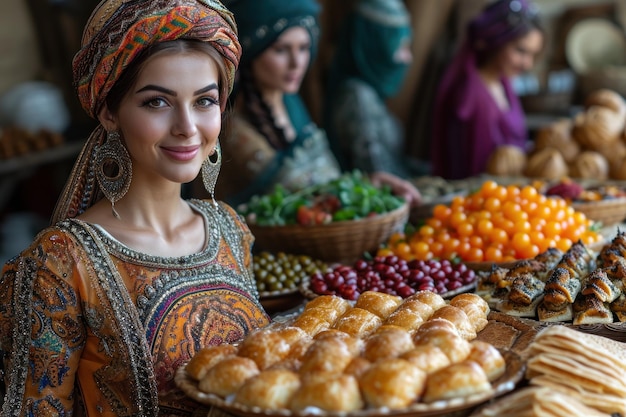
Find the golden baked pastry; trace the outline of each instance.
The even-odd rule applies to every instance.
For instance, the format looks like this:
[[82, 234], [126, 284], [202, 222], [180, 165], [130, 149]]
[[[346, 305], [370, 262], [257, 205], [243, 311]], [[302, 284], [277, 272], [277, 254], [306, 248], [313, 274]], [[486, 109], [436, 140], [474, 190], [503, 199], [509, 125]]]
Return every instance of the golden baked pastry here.
[[355, 307], [346, 311], [336, 322], [333, 328], [347, 333], [354, 336], [362, 338], [370, 334], [378, 327], [382, 324], [382, 320], [375, 314], [364, 309]]
[[488, 380], [487, 376], [481, 367], [476, 362], [470, 361], [464, 361], [449, 366], [431, 374], [427, 378], [425, 391], [422, 400], [426, 403], [430, 403], [440, 400], [448, 400], [461, 397], [466, 397], [475, 394], [492, 391], [492, 387]]
[[354, 357], [358, 356], [359, 352], [355, 352], [355, 345], [351, 346], [348, 341], [337, 337], [328, 337], [320, 340], [316, 340], [309, 348], [302, 358], [302, 362], [300, 368], [300, 374], [304, 377], [309, 377], [313, 374], [337, 374], [342, 373]]
[[246, 337], [241, 344], [238, 351], [239, 356], [250, 358], [255, 361], [259, 369], [263, 370], [285, 358], [288, 354], [291, 348], [290, 344], [282, 337], [279, 332], [266, 328], [253, 332]]
[[383, 325], [388, 326], [388, 325], [400, 327], [409, 331], [413, 331], [419, 328], [424, 322], [424, 320], [420, 314], [410, 309], [399, 308], [391, 314], [384, 322]]
[[431, 291], [419, 291], [414, 294], [404, 300], [406, 301], [415, 299], [424, 303], [436, 310], [446, 305], [445, 300], [438, 294]]
[[295, 343], [300, 341], [302, 339], [311, 339], [310, 335], [306, 331], [299, 327], [293, 326], [288, 326], [277, 329], [276, 332], [285, 342], [291, 346]]
[[506, 365], [505, 360], [499, 350], [495, 348], [492, 344], [483, 341], [475, 340], [470, 343], [471, 347], [471, 351], [467, 358], [467, 359], [478, 363], [483, 369], [488, 377], [489, 381], [493, 381], [503, 375], [506, 369]]
[[272, 370], [266, 370], [253, 377], [248, 379], [244, 383], [237, 391], [234, 398], [234, 402], [249, 407], [257, 407], [267, 410], [273, 410], [288, 409], [289, 402], [296, 391], [300, 388], [301, 382], [298, 374], [288, 370], [274, 369]]
[[293, 321], [292, 325], [300, 328], [307, 332], [310, 336], [314, 336], [324, 330], [328, 329], [330, 326], [329, 322], [317, 316], [311, 315], [302, 314]]
[[249, 358], [238, 356], [232, 356], [224, 359], [208, 370], [204, 376], [199, 382], [198, 389], [203, 392], [217, 395], [223, 398], [235, 393], [248, 379], [259, 374], [259, 369], [255, 361]]
[[460, 308], [451, 305], [447, 305], [435, 311], [430, 319], [437, 318], [442, 318], [447, 320], [454, 324], [460, 334], [464, 339], [469, 340], [476, 338], [476, 331], [473, 323], [471, 323], [466, 313]]
[[300, 388], [296, 391], [291, 400], [290, 405], [290, 409], [294, 412], [299, 412], [311, 407], [315, 407], [324, 411], [335, 412], [349, 412], [362, 409], [364, 405], [356, 378], [351, 375], [342, 374], [323, 380], [312, 380], [303, 382]]
[[404, 359], [415, 365], [427, 374], [433, 373], [438, 370], [449, 366], [451, 362], [447, 355], [437, 346], [426, 344], [428, 345], [419, 345], [401, 355], [400, 358]]
[[585, 99], [584, 104], [585, 108], [589, 108], [596, 105], [609, 108], [610, 109], [622, 117], [626, 117], [626, 103], [623, 97], [615, 91], [609, 89], [601, 88], [589, 93]]
[[454, 331], [443, 328], [432, 328], [427, 331], [418, 331], [414, 336], [414, 343], [417, 345], [430, 345], [435, 346], [441, 349], [445, 355], [449, 358], [452, 363], [457, 363], [467, 358], [471, 350], [471, 346], [469, 342], [460, 336]]
[[474, 304], [484, 313], [485, 317], [489, 314], [490, 308], [488, 304], [480, 295], [473, 293], [463, 293], [455, 296], [451, 299], [449, 304], [454, 306], [463, 305], [467, 302]]
[[403, 329], [387, 329], [387, 330], [375, 333], [366, 339], [363, 353], [363, 357], [371, 362], [375, 362], [384, 359], [397, 357], [405, 352], [414, 348], [414, 344], [411, 336], [407, 330]]
[[352, 375], [358, 378], [371, 366], [371, 362], [361, 356], [354, 357], [352, 360], [344, 370], [344, 373], [347, 374]]
[[301, 313], [300, 317], [313, 316], [317, 318], [321, 319], [329, 323], [329, 325], [333, 325], [337, 319], [344, 312], [337, 309], [318, 306], [319, 307], [311, 307], [307, 308]]
[[476, 333], [480, 332], [483, 329], [487, 326], [488, 322], [487, 318], [484, 312], [482, 311], [480, 306], [468, 300], [460, 300], [452, 307], [457, 307], [464, 311], [468, 318], [470, 322], [473, 326]]
[[400, 297], [384, 293], [372, 291], [365, 291], [359, 295], [358, 299], [356, 300], [355, 307], [362, 308], [375, 314], [383, 320], [389, 316], [394, 311], [395, 311], [402, 302], [402, 298]]
[[349, 301], [341, 297], [332, 295], [322, 295], [317, 297], [316, 297], [310, 301], [308, 301], [304, 308], [305, 312], [308, 308], [319, 307], [336, 310], [338, 311], [340, 315], [346, 312], [350, 308], [352, 307]]
[[372, 365], [359, 379], [359, 383], [363, 397], [367, 405], [374, 408], [385, 407], [393, 410], [405, 408], [418, 399], [422, 393], [426, 380], [426, 373], [410, 362], [404, 359], [396, 358], [391, 358], [382, 360]]
[[208, 370], [217, 363], [227, 357], [236, 355], [237, 349], [234, 345], [226, 344], [221, 344], [223, 345], [211, 346], [200, 349], [188, 362], [185, 368], [186, 373], [192, 378], [198, 381], [202, 379]]
[[397, 309], [407, 309], [412, 311], [418, 314], [425, 321], [429, 319], [432, 315], [434, 311], [433, 307], [417, 299], [406, 299]]
[[460, 336], [460, 334], [457, 328], [451, 321], [441, 318], [431, 318], [422, 324], [419, 328], [416, 333], [417, 333], [415, 337], [417, 337], [417, 334], [420, 334], [428, 332], [434, 329], [439, 329], [448, 330]]

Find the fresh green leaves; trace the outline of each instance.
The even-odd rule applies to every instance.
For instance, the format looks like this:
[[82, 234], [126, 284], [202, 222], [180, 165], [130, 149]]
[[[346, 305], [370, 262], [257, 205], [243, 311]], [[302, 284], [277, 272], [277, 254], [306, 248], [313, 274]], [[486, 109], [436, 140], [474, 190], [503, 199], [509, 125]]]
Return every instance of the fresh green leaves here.
[[[327, 183], [308, 187], [291, 193], [281, 185], [276, 185], [270, 194], [252, 196], [249, 202], [238, 207], [238, 211], [251, 223], [264, 226], [294, 224], [319, 224], [332, 218], [332, 222], [353, 220], [388, 212], [400, 207], [405, 202], [402, 198], [391, 193], [391, 189], [387, 186], [378, 187], [373, 185], [367, 176], [359, 171], [353, 171]], [[303, 216], [303, 210], [299, 210], [301, 206], [306, 206], [311, 216]], [[314, 215], [315, 213], [331, 215], [327, 216]]]

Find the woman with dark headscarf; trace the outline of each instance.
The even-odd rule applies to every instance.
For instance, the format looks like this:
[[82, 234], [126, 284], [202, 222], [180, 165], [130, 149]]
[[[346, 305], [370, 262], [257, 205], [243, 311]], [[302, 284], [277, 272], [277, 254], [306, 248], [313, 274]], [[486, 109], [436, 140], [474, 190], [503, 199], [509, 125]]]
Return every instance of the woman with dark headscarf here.
[[527, 143], [527, 133], [523, 109], [511, 86], [511, 78], [531, 69], [535, 59], [543, 45], [543, 33], [540, 28], [536, 8], [529, 0], [495, 0], [468, 24], [465, 42], [453, 60], [441, 81], [435, 102], [431, 147], [431, 160], [434, 174], [449, 179], [458, 179], [484, 173], [489, 156], [499, 145], [511, 145], [525, 148]]
[[[266, 193], [279, 183], [291, 190], [297, 190], [313, 184], [323, 183], [340, 175], [340, 167], [329, 146], [326, 134], [312, 120], [299, 94], [302, 81], [316, 52], [319, 33], [318, 20], [319, 6], [315, 0], [232, 0], [226, 4], [233, 11], [239, 30], [243, 51], [235, 97], [231, 134], [223, 141], [224, 159], [222, 179], [218, 185], [217, 194], [233, 204], [244, 203], [253, 195]], [[373, 182], [386, 183], [412, 203], [419, 201], [419, 193], [409, 182], [384, 172], [372, 173]]]
[[241, 52], [232, 14], [216, 0], [104, 0], [96, 7], [85, 28], [81, 47], [73, 62], [75, 84], [84, 109], [100, 123], [85, 144], [55, 209], [53, 225], [40, 233], [30, 247], [5, 265], [0, 281], [0, 356], [6, 393], [2, 406], [2, 416], [43, 415], [118, 416], [186, 416], [199, 407], [185, 397], [174, 385], [175, 371], [204, 346], [237, 342], [254, 329], [267, 325], [270, 320], [260, 305], [251, 267], [251, 233], [231, 207], [213, 200], [182, 200], [180, 185], [191, 181], [201, 172], [207, 191], [212, 192], [221, 165], [218, 138], [223, 114]]
[[417, 168], [406, 155], [403, 130], [398, 120], [389, 110], [385, 101], [399, 92], [412, 59], [410, 15], [402, 0], [358, 0], [353, 11], [342, 24], [339, 40], [329, 72], [324, 105], [324, 127], [328, 134], [330, 145], [344, 169], [358, 169], [366, 172], [385, 171], [406, 178], [417, 175]]

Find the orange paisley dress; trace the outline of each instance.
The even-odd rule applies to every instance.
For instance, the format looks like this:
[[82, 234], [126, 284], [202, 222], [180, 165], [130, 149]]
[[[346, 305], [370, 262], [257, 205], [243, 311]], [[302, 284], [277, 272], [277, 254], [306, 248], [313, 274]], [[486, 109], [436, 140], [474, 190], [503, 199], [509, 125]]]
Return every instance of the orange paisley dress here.
[[29, 248], [5, 265], [0, 281], [0, 368], [3, 374], [5, 394], [1, 414], [7, 416], [188, 416], [202, 407], [186, 397], [174, 384], [175, 371], [204, 346], [238, 342], [251, 331], [269, 324], [269, 318], [259, 303], [251, 267], [251, 248], [253, 238], [248, 228], [230, 206], [201, 200], [190, 200], [189, 204], [205, 217], [207, 243], [200, 253], [187, 256], [163, 258], [137, 252], [119, 242], [99, 227], [74, 219], [65, 220], [41, 232]]

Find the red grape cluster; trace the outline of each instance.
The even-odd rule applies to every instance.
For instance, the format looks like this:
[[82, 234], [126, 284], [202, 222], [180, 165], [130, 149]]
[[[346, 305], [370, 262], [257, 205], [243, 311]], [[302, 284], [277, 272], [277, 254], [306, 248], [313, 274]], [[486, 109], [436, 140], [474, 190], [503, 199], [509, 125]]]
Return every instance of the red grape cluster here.
[[475, 272], [462, 263], [454, 264], [447, 260], [432, 260], [424, 261], [418, 260], [406, 261], [396, 256], [378, 256], [369, 261], [362, 259], [355, 262], [353, 266], [339, 265], [326, 272], [317, 272], [310, 276], [310, 289], [318, 295], [337, 295], [349, 300], [356, 300], [363, 291], [378, 291], [406, 298], [418, 291], [430, 291], [442, 294], [472, 283], [476, 280]]

